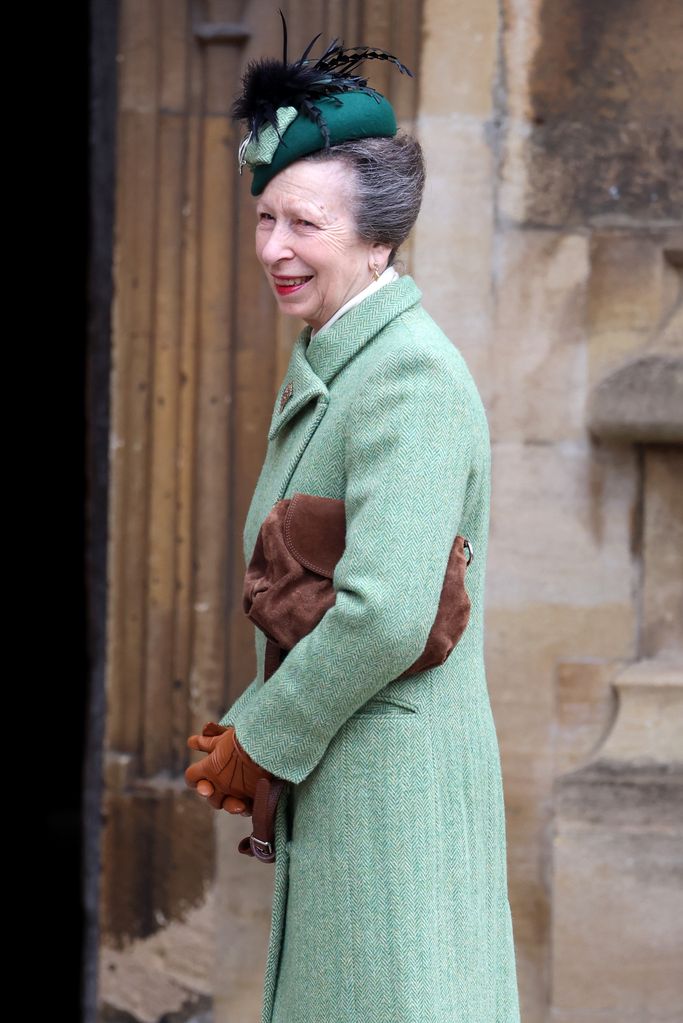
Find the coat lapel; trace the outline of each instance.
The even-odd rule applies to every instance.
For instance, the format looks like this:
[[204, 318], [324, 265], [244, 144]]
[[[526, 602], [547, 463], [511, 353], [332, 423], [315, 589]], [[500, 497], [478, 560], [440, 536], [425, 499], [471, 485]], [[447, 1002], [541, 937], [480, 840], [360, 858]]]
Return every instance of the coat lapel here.
[[296, 339], [285, 378], [276, 398], [268, 438], [271, 442], [279, 433], [309, 402], [323, 398], [325, 409], [329, 401], [329, 386], [334, 378], [368, 341], [383, 329], [387, 323], [421, 300], [421, 293], [410, 276], [405, 276], [374, 293], [346, 313], [328, 329], [318, 334], [310, 341], [311, 327], [306, 327]]
[[310, 365], [306, 356], [306, 346], [312, 330], [307, 326], [296, 339], [285, 378], [276, 399], [268, 435], [268, 439], [272, 441], [289, 421], [293, 419], [309, 402], [322, 398], [329, 401], [329, 395], [327, 387]]
[[362, 347], [382, 330], [389, 322], [420, 301], [421, 293], [410, 276], [405, 276], [373, 293], [347, 312], [328, 329], [319, 334], [310, 342], [306, 354], [308, 362], [321, 380], [328, 386], [341, 369], [355, 356]]

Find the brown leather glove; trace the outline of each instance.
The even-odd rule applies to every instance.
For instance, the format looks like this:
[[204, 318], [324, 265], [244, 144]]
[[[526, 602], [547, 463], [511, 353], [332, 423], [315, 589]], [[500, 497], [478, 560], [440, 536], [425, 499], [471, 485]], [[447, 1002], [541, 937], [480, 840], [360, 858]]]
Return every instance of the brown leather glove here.
[[[188, 747], [199, 751], [209, 753], [213, 750], [209, 738], [226, 732], [226, 727], [209, 721], [204, 727], [201, 735], [190, 736], [187, 742]], [[233, 796], [229, 796], [224, 799], [222, 809], [234, 815], [251, 816], [253, 811], [253, 806], [250, 800], [243, 800]], [[201, 779], [195, 786], [197, 792], [205, 798], [210, 796], [216, 791], [212, 782], [206, 779]]]
[[259, 779], [264, 777], [270, 780], [276, 777], [253, 761], [239, 743], [233, 725], [225, 727], [210, 722], [205, 725], [201, 736], [191, 736], [187, 742], [189, 748], [209, 753], [206, 757], [189, 767], [185, 772], [186, 785], [197, 788], [199, 782], [206, 780], [213, 786], [213, 792], [206, 797], [215, 809], [227, 809], [238, 813], [239, 800], [243, 802], [250, 813]]

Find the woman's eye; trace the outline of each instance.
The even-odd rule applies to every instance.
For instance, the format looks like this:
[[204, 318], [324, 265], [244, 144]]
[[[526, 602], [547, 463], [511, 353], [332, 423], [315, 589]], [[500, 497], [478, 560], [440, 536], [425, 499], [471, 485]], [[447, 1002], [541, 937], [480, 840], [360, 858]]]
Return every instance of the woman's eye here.
[[299, 219], [298, 223], [304, 226], [308, 227], [312, 227], [316, 226], [312, 223], [304, 219]]
[[273, 218], [270, 214], [263, 212], [262, 211], [259, 215], [259, 221], [268, 221], [273, 220]]

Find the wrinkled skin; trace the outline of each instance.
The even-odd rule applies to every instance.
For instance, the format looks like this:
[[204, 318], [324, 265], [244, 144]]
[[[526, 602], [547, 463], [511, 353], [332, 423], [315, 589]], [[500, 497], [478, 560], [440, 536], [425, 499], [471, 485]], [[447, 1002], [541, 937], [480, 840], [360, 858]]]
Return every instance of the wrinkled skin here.
[[[365, 241], [357, 233], [353, 211], [353, 177], [347, 164], [338, 158], [318, 162], [298, 161], [285, 168], [272, 179], [256, 202], [257, 223], [255, 240], [257, 256], [283, 314], [300, 318], [317, 331], [348, 301], [371, 283], [375, 272], [380, 273], [386, 268], [391, 250], [387, 244]], [[301, 286], [287, 289], [284, 284], [293, 279], [306, 280]]]

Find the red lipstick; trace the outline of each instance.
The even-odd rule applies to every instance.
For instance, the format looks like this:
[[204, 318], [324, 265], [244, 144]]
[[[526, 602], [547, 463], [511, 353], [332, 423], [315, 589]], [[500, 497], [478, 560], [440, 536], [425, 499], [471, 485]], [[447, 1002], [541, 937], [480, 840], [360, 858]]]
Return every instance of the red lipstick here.
[[309, 275], [273, 276], [276, 293], [283, 296], [290, 295], [302, 289], [313, 277]]

